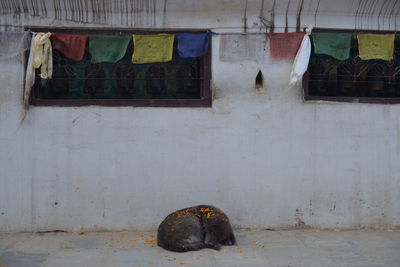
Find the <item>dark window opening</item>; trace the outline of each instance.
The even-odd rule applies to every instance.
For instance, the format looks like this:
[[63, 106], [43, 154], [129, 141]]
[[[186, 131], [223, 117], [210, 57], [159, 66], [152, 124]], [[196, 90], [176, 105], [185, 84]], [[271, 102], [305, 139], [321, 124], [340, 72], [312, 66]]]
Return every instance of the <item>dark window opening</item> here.
[[[203, 56], [194, 58], [180, 58], [177, 52], [177, 42], [175, 38], [173, 56], [172, 61], [160, 63], [133, 64], [131, 60], [134, 49], [132, 39], [129, 44], [125, 55], [122, 59], [115, 63], [102, 62], [93, 64], [87, 45], [83, 60], [79, 62], [68, 59], [57, 50], [53, 49], [53, 78], [48, 80], [42, 80], [39, 76], [39, 70], [37, 70], [35, 83], [33, 87], [30, 101], [31, 105], [48, 106], [80, 106], [89, 105], [122, 106], [189, 107], [211, 107], [212, 95], [210, 86], [211, 74], [211, 44]], [[48, 29], [32, 29], [33, 31], [66, 33], [111, 35], [116, 34], [130, 35], [134, 34], [179, 33], [179, 31], [130, 31], [96, 30]], [[189, 31], [195, 33], [201, 33], [207, 30]]]
[[255, 82], [255, 86], [256, 90], [262, 90], [263, 86], [263, 75], [260, 69], [258, 73], [259, 74], [257, 74]]
[[117, 95], [121, 98], [125, 98], [135, 94], [136, 76], [134, 65], [133, 67], [132, 64], [128, 64], [125, 62], [120, 62], [116, 64], [113, 70], [113, 79], [115, 91], [116, 95]]
[[162, 66], [158, 65], [152, 65], [146, 70], [145, 79], [146, 79], [145, 86], [145, 91], [146, 97], [153, 98], [160, 98], [167, 97], [168, 95], [165, 82], [166, 80], [166, 75], [165, 70]]
[[178, 68], [176, 72], [176, 87], [177, 91], [176, 93], [181, 97], [198, 98], [199, 96], [199, 84], [196, 79], [196, 77], [198, 77], [197, 69], [192, 66], [183, 66], [179, 68]]
[[357, 33], [393, 33], [391, 32], [380, 32], [329, 30], [316, 29], [314, 32], [328, 32], [332, 33], [339, 32], [353, 33], [351, 44], [350, 58], [343, 61], [334, 58], [328, 55], [318, 54], [314, 54], [314, 44], [313, 46], [308, 69], [303, 78], [304, 96], [305, 100], [320, 100], [346, 102], [377, 103], [400, 103], [400, 37], [396, 34], [395, 45], [394, 59], [390, 61], [376, 59], [370, 60], [361, 60], [358, 56], [358, 50]]

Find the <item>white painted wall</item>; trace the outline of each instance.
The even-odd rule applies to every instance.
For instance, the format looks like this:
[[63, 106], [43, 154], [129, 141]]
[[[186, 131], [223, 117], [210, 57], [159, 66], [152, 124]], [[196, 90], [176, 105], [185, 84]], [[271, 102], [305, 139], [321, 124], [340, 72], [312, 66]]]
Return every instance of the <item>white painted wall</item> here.
[[[214, 99], [212, 108], [197, 108], [69, 107], [31, 107], [24, 122], [20, 123], [21, 109], [21, 82], [23, 67], [17, 59], [0, 64], [0, 231], [79, 230], [154, 230], [167, 214], [179, 208], [205, 203], [216, 205], [227, 213], [233, 224], [245, 227], [292, 227], [302, 221], [308, 226], [323, 228], [395, 227], [400, 225], [400, 105], [318, 103], [303, 103], [301, 88], [287, 89], [288, 77], [291, 65], [290, 61], [272, 61], [267, 54], [262, 63], [248, 62], [233, 63], [219, 62], [219, 36], [215, 35], [212, 42], [213, 56], [212, 63]], [[233, 8], [228, 22], [215, 23], [209, 15], [209, 24], [196, 24], [169, 10], [166, 27], [186, 26], [208, 27], [219, 30], [241, 31], [239, 12]], [[265, 94], [254, 91], [254, 81], [259, 69], [263, 71], [266, 87]], [[184, 1], [189, 7], [200, 8], [194, 1]], [[348, 28], [352, 27], [354, 20], [349, 14], [347, 21]], [[214, 1], [203, 1], [212, 6], [208, 10], [215, 10]], [[235, 7], [221, 0], [218, 6]], [[204, 15], [191, 10], [199, 19]], [[174, 6], [176, 0], [167, 2]]]
[[301, 26], [306, 27], [311, 24], [316, 27], [325, 28], [365, 29], [384, 30], [397, 30], [400, 26], [400, 2], [396, 0], [249, 0], [37, 0], [33, 1], [27, 0], [2, 0], [0, 4], [0, 29], [15, 30], [25, 26], [64, 27], [82, 27], [82, 23], [89, 27], [166, 28], [210, 28], [222, 30], [230, 30], [243, 27], [245, 14], [247, 19], [247, 25], [250, 31], [260, 30], [261, 24], [259, 18], [260, 14], [269, 21], [274, 15], [276, 30], [282, 30], [286, 25], [286, 13], [288, 20], [288, 28], [296, 28], [296, 16], [300, 13]]

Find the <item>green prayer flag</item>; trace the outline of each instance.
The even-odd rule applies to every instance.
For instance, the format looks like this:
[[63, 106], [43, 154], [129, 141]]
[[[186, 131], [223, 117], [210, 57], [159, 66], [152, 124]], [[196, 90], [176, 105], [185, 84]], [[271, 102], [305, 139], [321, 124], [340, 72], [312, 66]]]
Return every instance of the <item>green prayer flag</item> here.
[[92, 56], [91, 62], [93, 63], [106, 62], [110, 62], [114, 63], [123, 58], [126, 52], [127, 47], [131, 39], [130, 35], [125, 36], [101, 35], [90, 35], [89, 38], [89, 50]]
[[314, 46], [314, 52], [317, 54], [324, 54], [329, 55], [337, 59], [341, 60], [345, 60], [349, 58], [350, 54], [351, 42], [352, 34], [348, 33], [313, 33], [312, 35]]

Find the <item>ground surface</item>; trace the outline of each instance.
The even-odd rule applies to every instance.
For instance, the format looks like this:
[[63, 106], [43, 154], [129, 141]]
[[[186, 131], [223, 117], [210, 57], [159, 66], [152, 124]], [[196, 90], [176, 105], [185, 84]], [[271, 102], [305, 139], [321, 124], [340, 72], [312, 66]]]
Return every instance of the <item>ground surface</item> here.
[[306, 267], [321, 266], [341, 266], [368, 267], [387, 266], [400, 267], [400, 231], [313, 231], [309, 230], [281, 231], [248, 231], [242, 230], [235, 232], [239, 246], [225, 247], [220, 251], [216, 251], [207, 249], [194, 252], [180, 253], [170, 252], [157, 247], [155, 233], [130, 233], [126, 232], [112, 233], [79, 233], [11, 234], [0, 234], [0, 267], [86, 267], [173, 266], [227, 266], [231, 267], [284, 266], [302, 266]]

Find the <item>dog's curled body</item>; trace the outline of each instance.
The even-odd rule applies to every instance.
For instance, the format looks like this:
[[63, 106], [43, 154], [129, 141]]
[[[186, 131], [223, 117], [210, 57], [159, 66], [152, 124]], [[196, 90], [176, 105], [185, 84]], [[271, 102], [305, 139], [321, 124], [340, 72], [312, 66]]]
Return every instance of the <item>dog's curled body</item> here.
[[178, 252], [183, 252], [197, 250], [204, 248], [210, 248], [218, 250], [221, 248], [221, 245], [232, 245], [236, 244], [235, 238], [228, 218], [221, 210], [215, 207], [207, 205], [200, 205], [176, 211], [167, 216], [158, 228], [157, 240], [157, 244], [165, 249]]

